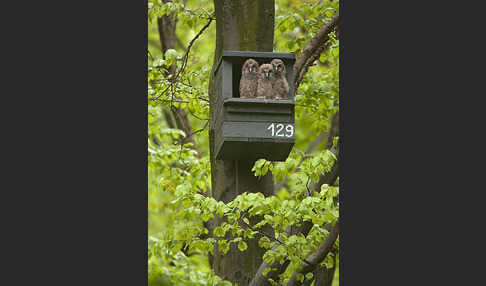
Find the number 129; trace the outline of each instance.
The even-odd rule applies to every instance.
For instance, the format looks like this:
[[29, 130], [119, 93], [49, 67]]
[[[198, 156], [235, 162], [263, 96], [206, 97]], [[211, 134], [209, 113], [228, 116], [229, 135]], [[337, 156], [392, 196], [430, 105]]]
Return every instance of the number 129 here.
[[[293, 125], [289, 124], [285, 125], [285, 124], [278, 123], [278, 124], [273, 123], [269, 125], [267, 129], [270, 130], [271, 130], [271, 136], [286, 137], [292, 137], [294, 133], [294, 129]], [[283, 132], [282, 132], [284, 129], [285, 127], [285, 131]]]

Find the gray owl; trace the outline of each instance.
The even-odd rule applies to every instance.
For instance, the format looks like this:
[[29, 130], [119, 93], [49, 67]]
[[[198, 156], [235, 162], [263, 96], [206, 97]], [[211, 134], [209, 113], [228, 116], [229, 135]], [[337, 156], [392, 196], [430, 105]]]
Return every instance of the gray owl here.
[[276, 99], [288, 98], [289, 91], [289, 87], [288, 83], [286, 79], [286, 75], [285, 66], [282, 60], [278, 59], [272, 59], [271, 63], [273, 67], [272, 87], [273, 91], [273, 98]]
[[273, 76], [273, 66], [270, 64], [262, 64], [259, 69], [258, 77], [257, 98], [260, 98], [271, 99], [273, 96], [272, 82], [271, 80]]
[[259, 65], [256, 61], [252, 59], [247, 59], [242, 68], [242, 76], [241, 76], [239, 89], [240, 93], [240, 98], [252, 98], [256, 97], [257, 85]]

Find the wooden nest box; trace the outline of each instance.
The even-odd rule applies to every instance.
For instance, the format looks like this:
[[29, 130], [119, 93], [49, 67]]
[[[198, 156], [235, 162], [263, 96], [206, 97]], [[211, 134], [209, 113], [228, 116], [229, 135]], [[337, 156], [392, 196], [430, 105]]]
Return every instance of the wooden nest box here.
[[[295, 60], [295, 54], [290, 53], [257, 52], [235, 51], [223, 51], [215, 72], [215, 131], [215, 146], [216, 160], [254, 160], [262, 158], [272, 161], [285, 161], [294, 145], [295, 134], [294, 113], [295, 102], [293, 97], [294, 91], [294, 82], [293, 67]], [[269, 63], [274, 59], [280, 59], [284, 62], [286, 70], [286, 76], [289, 86], [289, 94], [287, 98], [281, 99], [239, 98], [239, 85], [243, 63], [250, 58], [255, 60], [260, 64]]]

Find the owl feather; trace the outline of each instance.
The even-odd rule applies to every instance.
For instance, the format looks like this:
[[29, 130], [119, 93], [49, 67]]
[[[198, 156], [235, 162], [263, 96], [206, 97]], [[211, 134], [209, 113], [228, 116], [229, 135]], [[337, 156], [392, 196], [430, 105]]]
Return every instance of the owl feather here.
[[240, 94], [240, 98], [252, 98], [256, 97], [257, 85], [259, 65], [254, 59], [249, 59], [245, 61], [245, 62], [242, 68], [242, 77], [241, 75], [239, 90]]
[[272, 79], [271, 78], [272, 83], [272, 87], [273, 93], [272, 98], [275, 99], [279, 99], [288, 98], [289, 91], [289, 87], [288, 83], [286, 79], [286, 75], [285, 66], [282, 60], [278, 59], [274, 59], [270, 62], [273, 68]]
[[273, 66], [270, 64], [262, 64], [259, 69], [257, 87], [257, 98], [260, 98], [271, 99], [273, 96], [272, 82], [271, 81], [273, 70]]

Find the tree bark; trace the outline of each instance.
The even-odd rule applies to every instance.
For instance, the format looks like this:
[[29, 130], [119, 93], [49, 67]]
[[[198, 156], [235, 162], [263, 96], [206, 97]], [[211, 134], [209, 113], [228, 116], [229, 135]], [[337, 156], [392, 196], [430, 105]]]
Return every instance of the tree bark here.
[[320, 265], [314, 270], [313, 275], [315, 281], [314, 286], [331, 286], [333, 281], [336, 267], [335, 262], [336, 264], [336, 260], [335, 256], [333, 257], [334, 261], [334, 265], [332, 268], [328, 269], [324, 266], [320, 266]]
[[[215, 112], [214, 105], [215, 101], [214, 84], [213, 80], [215, 68], [223, 50], [258, 51], [273, 51], [273, 41], [275, 6], [274, 0], [259, 1], [255, 0], [214, 0], [216, 20], [216, 46], [209, 88], [210, 106], [210, 152], [212, 187], [212, 194], [215, 199], [227, 202], [231, 201], [239, 194], [246, 192], [261, 192], [266, 196], [273, 195], [273, 177], [270, 172], [265, 176], [259, 179], [255, 177], [251, 171], [254, 161], [215, 160], [214, 144]], [[258, 270], [258, 266], [262, 263], [265, 250], [258, 246], [258, 238], [246, 241], [249, 249], [241, 253], [233, 243], [226, 256], [218, 252], [217, 247], [211, 260], [215, 272], [222, 278], [242, 286], [246, 286]], [[211, 222], [210, 232], [215, 225], [220, 223], [221, 219], [216, 219]], [[266, 233], [271, 233], [267, 228]]]

